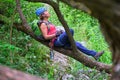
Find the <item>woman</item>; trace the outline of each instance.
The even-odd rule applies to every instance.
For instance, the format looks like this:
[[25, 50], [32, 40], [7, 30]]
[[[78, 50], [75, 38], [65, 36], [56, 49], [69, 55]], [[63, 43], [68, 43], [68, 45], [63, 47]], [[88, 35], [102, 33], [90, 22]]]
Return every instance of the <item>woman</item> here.
[[[44, 38], [44, 39], [48, 40], [52, 40], [53, 45], [55, 46], [70, 47], [71, 46], [67, 35], [66, 32], [57, 31], [55, 26], [48, 21], [48, 20], [50, 16], [49, 12], [43, 7], [39, 8], [36, 10], [36, 15], [40, 17], [40, 23], [39, 21], [38, 25], [41, 31]], [[82, 47], [81, 43], [77, 42], [75, 42], [76, 45], [79, 50], [84, 53], [93, 57], [97, 60], [104, 52], [105, 51], [99, 52], [97, 54], [97, 52], [93, 50], [89, 50], [83, 46]], [[70, 30], [70, 31], [73, 36], [74, 32], [71, 28]]]

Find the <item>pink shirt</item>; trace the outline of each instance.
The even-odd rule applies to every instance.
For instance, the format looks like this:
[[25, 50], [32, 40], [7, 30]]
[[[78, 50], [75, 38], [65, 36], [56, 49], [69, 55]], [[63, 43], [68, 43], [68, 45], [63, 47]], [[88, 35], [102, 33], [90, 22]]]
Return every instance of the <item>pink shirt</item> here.
[[53, 24], [49, 24], [48, 28], [49, 27], [47, 34], [48, 32], [48, 35], [55, 34], [56, 33], [56, 29], [54, 25]]

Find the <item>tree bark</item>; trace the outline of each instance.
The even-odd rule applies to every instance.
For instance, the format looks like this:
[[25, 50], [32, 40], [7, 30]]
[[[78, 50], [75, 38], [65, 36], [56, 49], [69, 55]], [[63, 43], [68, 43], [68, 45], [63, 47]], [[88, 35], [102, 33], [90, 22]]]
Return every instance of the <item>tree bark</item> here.
[[0, 66], [0, 80], [46, 80], [39, 77], [34, 76], [29, 74], [24, 73], [20, 71], [14, 70], [4, 66]]

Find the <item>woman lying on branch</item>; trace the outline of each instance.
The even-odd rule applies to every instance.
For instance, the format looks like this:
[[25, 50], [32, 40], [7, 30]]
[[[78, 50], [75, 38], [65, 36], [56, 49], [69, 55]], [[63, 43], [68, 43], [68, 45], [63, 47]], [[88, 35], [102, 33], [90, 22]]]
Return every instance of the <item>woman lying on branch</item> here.
[[[54, 25], [48, 21], [48, 19], [50, 16], [49, 12], [43, 7], [39, 8], [36, 10], [36, 15], [40, 17], [40, 21], [38, 22], [38, 26], [41, 32], [42, 32], [42, 36], [45, 38], [43, 39], [50, 40], [50, 45], [58, 47], [69, 47], [70, 49], [71, 46], [66, 32], [64, 31], [58, 31]], [[75, 42], [75, 43], [78, 49], [82, 52], [93, 57], [97, 60], [98, 60], [98, 58], [105, 52], [103, 51], [99, 52], [93, 51], [95, 50], [90, 50], [83, 46], [82, 45], [82, 44], [76, 41]], [[74, 32], [71, 28], [70, 31], [73, 36], [74, 34]]]

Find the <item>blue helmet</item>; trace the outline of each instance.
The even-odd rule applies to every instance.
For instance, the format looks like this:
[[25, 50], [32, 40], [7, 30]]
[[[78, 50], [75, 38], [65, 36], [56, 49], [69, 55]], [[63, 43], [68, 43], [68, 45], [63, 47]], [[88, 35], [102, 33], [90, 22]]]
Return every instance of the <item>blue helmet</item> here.
[[46, 8], [44, 7], [40, 7], [42, 8], [38, 8], [35, 13], [36, 13], [37, 16], [39, 16], [45, 12], [46, 10]]

